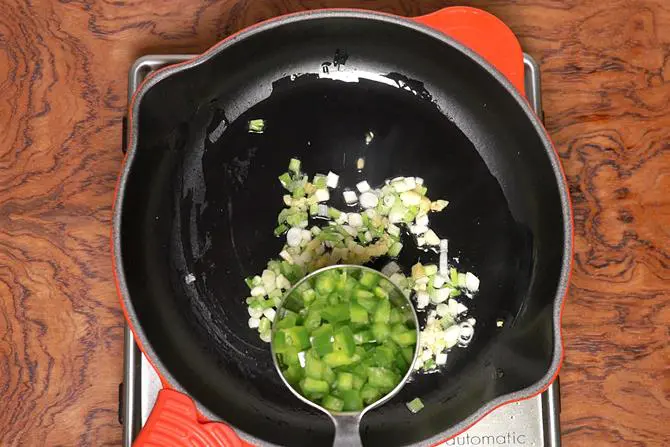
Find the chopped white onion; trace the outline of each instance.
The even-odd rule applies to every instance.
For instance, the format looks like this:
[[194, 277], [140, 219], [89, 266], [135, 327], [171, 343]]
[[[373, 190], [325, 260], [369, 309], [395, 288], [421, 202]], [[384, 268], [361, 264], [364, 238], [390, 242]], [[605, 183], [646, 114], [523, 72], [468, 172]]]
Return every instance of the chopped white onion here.
[[440, 244], [440, 240], [439, 238], [434, 231], [429, 229], [424, 235], [426, 245], [430, 245], [435, 246]]
[[438, 304], [443, 302], [447, 300], [452, 290], [453, 289], [446, 287], [448, 288], [435, 289], [430, 296], [430, 300], [435, 304]]
[[480, 283], [480, 280], [475, 275], [470, 272], [467, 272], [465, 278], [465, 287], [469, 290], [474, 292], [478, 291]]
[[426, 276], [424, 276], [415, 279], [415, 284], [418, 285], [427, 285], [429, 280], [430, 279]]
[[400, 198], [405, 206], [415, 206], [420, 204], [422, 196], [415, 191], [409, 190], [401, 193]]
[[326, 181], [327, 187], [332, 188], [337, 188], [339, 181], [339, 175], [336, 174], [331, 171], [329, 171], [327, 175], [327, 179]]
[[343, 197], [346, 203], [350, 205], [355, 203], [358, 201], [357, 194], [353, 191], [348, 190], [343, 192]]
[[383, 202], [384, 206], [388, 207], [392, 207], [394, 204], [396, 200], [396, 196], [394, 195], [385, 195], [383, 199]]
[[459, 334], [458, 341], [460, 344], [467, 345], [471, 341], [474, 334], [474, 328], [467, 322], [463, 322], [458, 325], [459, 329]]
[[274, 320], [276, 314], [276, 311], [272, 308], [268, 308], [264, 310], [263, 315], [271, 321], [275, 321]]
[[458, 325], [452, 325], [443, 332], [442, 336], [447, 348], [448, 349], [454, 346], [458, 343], [461, 329]]
[[356, 213], [348, 213], [347, 219], [350, 226], [357, 228], [357, 227], [361, 227], [363, 224], [362, 216], [360, 214]]
[[428, 306], [429, 302], [430, 302], [430, 298], [428, 293], [424, 291], [420, 291], [416, 293], [417, 304], [417, 308], [422, 309]]
[[357, 230], [351, 226], [349, 225], [343, 225], [342, 228], [343, 229], [351, 236], [356, 236], [357, 234]]
[[439, 273], [446, 275], [448, 274], [448, 240], [443, 238], [440, 242], [439, 251]]
[[440, 288], [445, 284], [446, 280], [444, 277], [438, 274], [433, 277], [433, 287], [436, 288]]
[[394, 207], [395, 208], [392, 208], [389, 214], [388, 219], [390, 223], [398, 223], [403, 222], [404, 216], [406, 212], [406, 210], [402, 208], [398, 208]]
[[416, 225], [425, 226], [427, 227], [429, 224], [429, 219], [427, 215], [428, 214], [421, 214], [416, 217], [415, 222]]
[[426, 233], [429, 229], [427, 226], [419, 225], [411, 225], [409, 228], [411, 233], [414, 234], [422, 234]]
[[294, 228], [289, 229], [286, 235], [287, 244], [291, 247], [298, 247], [302, 240], [302, 229], [297, 227], [292, 227]]
[[424, 183], [424, 179], [420, 177], [415, 177], [415, 181], [417, 185], [423, 185]]
[[250, 294], [253, 297], [265, 296], [267, 293], [264, 287], [262, 286], [258, 286], [251, 289]]
[[397, 237], [400, 235], [400, 228], [397, 226], [391, 223], [390, 223], [387, 228], [387, 232], [392, 236]]
[[391, 261], [382, 268], [381, 272], [388, 277], [400, 271], [400, 267], [396, 262], [392, 261]]
[[452, 316], [456, 316], [461, 314], [467, 311], [468, 309], [466, 306], [459, 302], [454, 299], [450, 299], [448, 303], [449, 311]]
[[249, 328], [258, 328], [260, 323], [260, 319], [259, 318], [251, 317], [250, 319], [249, 317], [248, 324]]
[[435, 356], [435, 361], [437, 365], [442, 365], [446, 364], [447, 360], [447, 354], [445, 353], [440, 353]]
[[303, 242], [307, 242], [311, 241], [312, 237], [312, 234], [310, 230], [303, 229], [302, 232], [302, 240]]
[[319, 204], [318, 207], [317, 215], [321, 217], [328, 217], [328, 206], [325, 204]]
[[281, 274], [277, 276], [276, 283], [277, 288], [285, 290], [287, 290], [291, 288], [291, 284], [289, 280]]
[[379, 200], [377, 196], [373, 193], [368, 191], [364, 192], [360, 195], [360, 203], [362, 207], [367, 209], [369, 208], [373, 208], [377, 206]]
[[324, 202], [329, 200], [330, 196], [330, 195], [327, 189], [317, 189], [314, 193], [314, 198], [315, 198], [317, 202]]
[[356, 186], [360, 193], [362, 193], [370, 191], [370, 186], [366, 180], [359, 182]]
[[263, 309], [256, 307], [249, 307], [248, 310], [250, 317], [256, 319], [260, 320], [260, 319], [263, 315]]
[[437, 314], [441, 317], [450, 316], [450, 310], [448, 305], [443, 303], [437, 305], [436, 310]]

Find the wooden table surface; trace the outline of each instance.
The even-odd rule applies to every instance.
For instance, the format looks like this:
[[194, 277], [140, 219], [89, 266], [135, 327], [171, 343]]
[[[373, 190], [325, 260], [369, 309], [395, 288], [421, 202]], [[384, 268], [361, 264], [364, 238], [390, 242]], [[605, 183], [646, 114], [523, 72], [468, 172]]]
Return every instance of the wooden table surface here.
[[[127, 70], [135, 58], [147, 53], [200, 52], [223, 37], [257, 21], [291, 11], [328, 6], [369, 8], [413, 16], [452, 4], [444, 1], [384, 0], [303, 1], [297, 0], [174, 0], [170, 1], [2, 0], [0, 16], [0, 446], [120, 445], [121, 428], [117, 420], [117, 389], [122, 373], [123, 320], [113, 283], [109, 246], [113, 193], [121, 159], [121, 124], [126, 106]], [[516, 1], [484, 0], [458, 3], [481, 7], [498, 15], [517, 33], [523, 48], [541, 63], [546, 124], [564, 164], [574, 204], [576, 253], [572, 283], [564, 315], [566, 355], [561, 377], [563, 443], [567, 446], [670, 446], [670, 73], [670, 4], [665, 0], [614, 1], [548, 0]]]

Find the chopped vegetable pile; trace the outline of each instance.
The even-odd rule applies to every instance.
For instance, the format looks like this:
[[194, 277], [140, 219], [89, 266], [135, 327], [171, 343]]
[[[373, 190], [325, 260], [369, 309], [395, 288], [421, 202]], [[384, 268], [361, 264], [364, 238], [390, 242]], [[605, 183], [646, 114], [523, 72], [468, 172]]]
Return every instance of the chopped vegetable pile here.
[[279, 314], [272, 342], [272, 348], [277, 357], [282, 373], [288, 382], [306, 398], [332, 411], [359, 411], [387, 394], [397, 386], [407, 372], [414, 357], [417, 339], [414, 317], [407, 304], [403, 305], [404, 297], [390, 281], [371, 269], [340, 267], [322, 271], [302, 283], [288, 295]]
[[[340, 263], [362, 265], [383, 257], [390, 261], [381, 271], [415, 301], [417, 310], [427, 312], [427, 321], [420, 338], [420, 352], [414, 368], [432, 372], [446, 363], [447, 351], [454, 346], [466, 346], [473, 337], [475, 320], [469, 317], [467, 303], [479, 289], [479, 279], [471, 272], [459, 272], [448, 260], [448, 241], [439, 237], [430, 227], [430, 214], [441, 212], [449, 205], [446, 200], [432, 200], [427, 197], [428, 188], [420, 177], [397, 177], [386, 181], [377, 189], [364, 180], [349, 188], [341, 184], [337, 173], [316, 174], [311, 177], [303, 173], [300, 160], [291, 158], [288, 171], [278, 177], [287, 194], [283, 196], [284, 207], [279, 214], [274, 234], [286, 239], [277, 259], [270, 260], [261, 274], [246, 279], [251, 294], [246, 300], [250, 317], [249, 327], [257, 329], [263, 341], [270, 342], [272, 322], [283, 296], [293, 285], [307, 274], [323, 267]], [[437, 259], [435, 264], [424, 265], [417, 263], [412, 267], [410, 276], [406, 276], [399, 265], [393, 261], [407, 243], [413, 243], [425, 250], [435, 252]], [[335, 195], [340, 193], [348, 209], [342, 210], [328, 204]], [[253, 123], [254, 130], [259, 127], [260, 123]]]

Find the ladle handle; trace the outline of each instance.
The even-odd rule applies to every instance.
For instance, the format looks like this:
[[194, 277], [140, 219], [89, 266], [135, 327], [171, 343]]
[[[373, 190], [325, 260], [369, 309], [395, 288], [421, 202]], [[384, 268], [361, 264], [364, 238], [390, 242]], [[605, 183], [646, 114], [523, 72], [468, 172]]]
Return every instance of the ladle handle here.
[[333, 443], [333, 447], [362, 447], [362, 443], [359, 430], [361, 416], [360, 414], [348, 415], [344, 414], [340, 415], [331, 414], [335, 427], [335, 437]]

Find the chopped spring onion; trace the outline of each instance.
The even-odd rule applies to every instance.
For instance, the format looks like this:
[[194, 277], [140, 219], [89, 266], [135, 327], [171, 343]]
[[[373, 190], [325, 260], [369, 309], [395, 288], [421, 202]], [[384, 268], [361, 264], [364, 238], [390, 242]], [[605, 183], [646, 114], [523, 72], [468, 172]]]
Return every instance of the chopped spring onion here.
[[251, 133], [263, 133], [265, 126], [265, 120], [261, 119], [253, 119], [248, 122], [248, 131]]
[[416, 398], [406, 403], [406, 405], [410, 412], [411, 412], [415, 414], [421, 411], [424, 407], [424, 405], [420, 398]]
[[374, 133], [371, 131], [367, 131], [365, 135], [365, 144], [368, 145], [370, 144], [374, 137]]
[[[399, 177], [387, 180], [376, 188], [365, 180], [342, 192], [345, 202], [353, 209], [343, 212], [330, 206], [331, 190], [340, 186], [340, 176], [332, 172], [310, 176], [303, 173], [300, 159], [291, 159], [288, 171], [279, 176], [279, 180], [286, 193], [283, 197], [284, 208], [280, 211], [274, 232], [277, 237], [286, 236], [285, 243], [277, 258], [268, 262], [261, 275], [245, 279], [250, 291], [246, 301], [250, 318], [249, 326], [258, 331], [262, 339], [268, 342], [276, 306], [280, 304], [284, 293], [306, 274], [321, 267], [338, 263], [364, 264], [382, 257], [396, 258], [409, 241], [439, 253], [437, 265], [420, 265], [413, 268], [411, 277], [405, 276], [400, 266], [392, 261], [382, 271], [406, 293], [413, 295], [418, 309], [427, 312], [427, 326], [422, 332], [420, 361], [415, 365], [417, 369], [429, 371], [440, 366], [447, 351], [455, 346], [465, 346], [472, 336], [468, 324], [474, 329], [474, 319], [468, 318], [468, 309], [460, 300], [461, 295], [470, 298], [479, 290], [479, 279], [472, 273], [459, 271], [449, 264], [447, 239], [440, 240], [430, 226], [429, 213], [442, 211], [449, 203], [445, 200], [431, 201], [427, 194], [428, 188], [420, 177]], [[364, 167], [364, 158], [359, 158], [357, 165], [360, 170]], [[332, 400], [331, 405], [338, 406], [337, 400]], [[464, 329], [458, 324], [467, 323]], [[342, 396], [332, 396], [341, 400]]]
[[431, 203], [431, 211], [438, 212], [444, 210], [447, 206], [449, 202], [445, 200], [438, 200], [436, 201]]
[[292, 158], [289, 163], [289, 168], [288, 166], [289, 171], [296, 173], [296, 174], [300, 172], [301, 166], [301, 161], [298, 159]]

